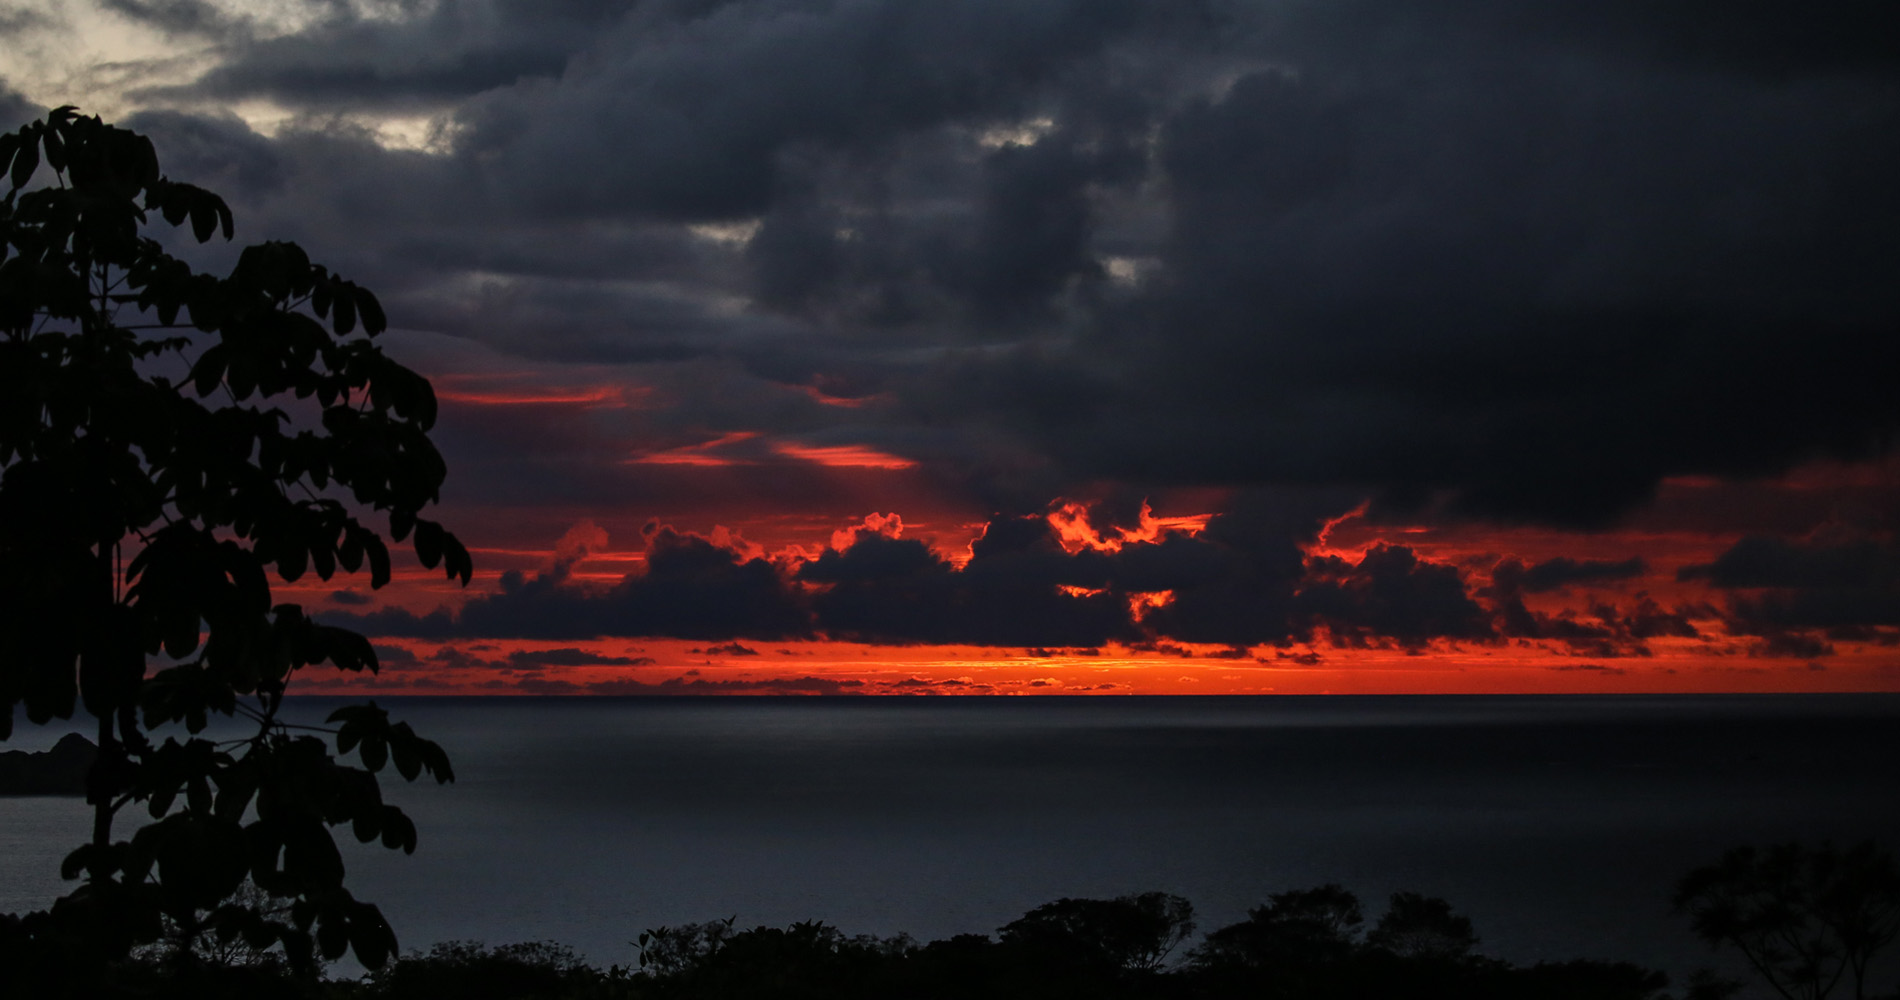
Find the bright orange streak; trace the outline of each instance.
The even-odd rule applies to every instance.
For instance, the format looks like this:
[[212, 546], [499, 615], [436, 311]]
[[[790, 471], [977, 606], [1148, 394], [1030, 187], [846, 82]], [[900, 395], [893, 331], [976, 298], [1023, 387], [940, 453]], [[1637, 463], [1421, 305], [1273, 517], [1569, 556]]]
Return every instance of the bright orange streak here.
[[858, 467], [888, 469], [906, 469], [915, 467], [917, 462], [862, 446], [807, 446], [788, 443], [775, 443], [772, 450], [781, 455], [829, 467]]
[[449, 375], [439, 376], [434, 380], [438, 399], [475, 405], [578, 405], [591, 407], [626, 408], [635, 399], [650, 393], [650, 388], [636, 385], [623, 385], [610, 382], [575, 386], [546, 386], [512, 375]]
[[1162, 518], [1156, 518], [1150, 505], [1144, 500], [1137, 525], [1134, 529], [1116, 527], [1114, 536], [1107, 538], [1090, 523], [1086, 505], [1068, 501], [1047, 514], [1048, 521], [1066, 552], [1073, 554], [1086, 548], [1107, 552], [1117, 552], [1128, 543], [1154, 543], [1170, 532], [1194, 535], [1203, 530], [1213, 515], [1204, 514]]
[[1364, 550], [1341, 549], [1333, 548], [1329, 542], [1333, 533], [1341, 524], [1363, 517], [1369, 506], [1369, 502], [1363, 502], [1350, 511], [1337, 517], [1326, 520], [1318, 532], [1313, 542], [1305, 551], [1308, 556], [1317, 558], [1326, 557], [1350, 558], [1355, 559], [1363, 557]]
[[[781, 457], [828, 467], [872, 468], [893, 470], [913, 468], [917, 462], [867, 447], [854, 445], [812, 446], [786, 442], [775, 442], [769, 445], [771, 453]], [[732, 466], [761, 464], [757, 458], [739, 458], [715, 453], [721, 449], [760, 437], [757, 431], [734, 431], [707, 442], [644, 454], [628, 460], [629, 464], [704, 466]]]
[[1151, 592], [1136, 592], [1128, 594], [1131, 616], [1136, 623], [1142, 621], [1150, 611], [1164, 607], [1173, 602], [1175, 595], [1172, 590]]
[[817, 403], [831, 407], [855, 409], [888, 399], [888, 394], [881, 394], [859, 397], [841, 397], [828, 394], [814, 386], [803, 385], [797, 387]]
[[593, 389], [561, 390], [514, 393], [498, 392], [494, 393], [443, 391], [437, 393], [439, 399], [477, 405], [600, 405], [612, 408], [623, 408], [627, 406], [622, 389], [601, 387]]
[[861, 524], [832, 532], [830, 547], [836, 551], [843, 552], [856, 542], [861, 532], [867, 532], [893, 539], [902, 537], [904, 526], [902, 518], [896, 511], [888, 515], [879, 514], [874, 512], [864, 518]]
[[730, 457], [712, 454], [715, 450], [758, 437], [758, 431], [734, 431], [702, 444], [685, 446], [658, 452], [652, 452], [627, 460], [627, 464], [678, 465], [694, 466], [730, 466], [752, 463]]
[[1105, 588], [1091, 588], [1073, 585], [1058, 585], [1057, 589], [1060, 593], [1073, 598], [1082, 598], [1098, 596], [1107, 593]]

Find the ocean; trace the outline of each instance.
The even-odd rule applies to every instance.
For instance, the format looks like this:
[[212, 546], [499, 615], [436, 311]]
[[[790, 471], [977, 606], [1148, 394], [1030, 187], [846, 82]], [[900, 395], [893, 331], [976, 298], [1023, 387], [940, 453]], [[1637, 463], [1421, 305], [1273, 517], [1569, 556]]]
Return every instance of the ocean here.
[[[1045, 901], [1162, 890], [1192, 899], [1203, 931], [1238, 920], [1274, 892], [1337, 881], [1361, 896], [1370, 922], [1399, 889], [1441, 896], [1474, 920], [1485, 953], [1518, 962], [1588, 958], [1636, 961], [1680, 975], [1713, 959], [1669, 906], [1675, 880], [1734, 845], [1788, 840], [1900, 842], [1900, 696], [1803, 696], [776, 699], [406, 698], [382, 702], [452, 754], [457, 783], [406, 785], [389, 772], [385, 789], [418, 823], [421, 845], [414, 856], [359, 846], [341, 829], [357, 895], [380, 904], [408, 949], [447, 939], [564, 941], [599, 965], [634, 961], [633, 937], [649, 926], [735, 917], [741, 927], [819, 918], [851, 934], [908, 932], [920, 940], [994, 929]], [[86, 834], [78, 799], [0, 799], [0, 912], [44, 906], [61, 891], [57, 860]], [[65, 731], [22, 727], [6, 748], [41, 748]], [[339, 700], [300, 699], [291, 714], [318, 722]]]

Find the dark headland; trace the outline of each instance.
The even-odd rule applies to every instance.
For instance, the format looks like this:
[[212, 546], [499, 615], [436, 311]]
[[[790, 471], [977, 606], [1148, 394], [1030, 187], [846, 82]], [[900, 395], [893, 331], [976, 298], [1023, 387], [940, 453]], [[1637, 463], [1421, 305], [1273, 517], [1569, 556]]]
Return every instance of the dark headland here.
[[43, 795], [76, 796], [84, 795], [86, 775], [97, 753], [96, 746], [80, 734], [69, 734], [62, 737], [51, 749], [42, 752], [12, 751], [0, 752], [0, 796], [39, 796]]

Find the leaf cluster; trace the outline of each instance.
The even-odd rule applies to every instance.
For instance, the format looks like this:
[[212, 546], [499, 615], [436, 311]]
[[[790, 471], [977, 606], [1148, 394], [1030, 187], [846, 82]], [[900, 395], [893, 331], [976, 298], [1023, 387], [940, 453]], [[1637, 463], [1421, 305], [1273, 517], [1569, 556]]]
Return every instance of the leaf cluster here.
[[[386, 356], [375, 339], [388, 322], [373, 293], [314, 262], [295, 243], [271, 242], [244, 248], [227, 275], [199, 272], [146, 232], [158, 220], [186, 228], [197, 242], [233, 235], [232, 212], [217, 194], [165, 177], [148, 138], [63, 108], [0, 139], [0, 337], [0, 740], [10, 735], [17, 707], [35, 725], [83, 711], [98, 721], [99, 755], [87, 778], [94, 837], [65, 861], [64, 876], [86, 881], [55, 907], [0, 932], [0, 952], [112, 959], [155, 939], [164, 924], [279, 947], [294, 965], [350, 953], [376, 967], [395, 951], [395, 936], [375, 907], [350, 895], [331, 828], [348, 825], [359, 840], [414, 851], [415, 825], [382, 798], [376, 775], [391, 758], [404, 779], [453, 777], [444, 752], [371, 704], [338, 712], [335, 755], [321, 733], [294, 732], [277, 717], [293, 674], [318, 663], [349, 672], [378, 671], [376, 652], [363, 636], [314, 621], [298, 605], [273, 602], [270, 581], [368, 572], [372, 588], [391, 581], [390, 543], [411, 540], [420, 562], [466, 584], [473, 570], [466, 547], [422, 511], [437, 502], [447, 467], [429, 437], [438, 409], [429, 381]], [[219, 743], [201, 735], [217, 715], [250, 720], [256, 735]], [[291, 904], [276, 915], [228, 899], [246, 882]], [[153, 820], [127, 839], [113, 838], [113, 819], [136, 804]], [[361, 768], [337, 760], [355, 750]]]

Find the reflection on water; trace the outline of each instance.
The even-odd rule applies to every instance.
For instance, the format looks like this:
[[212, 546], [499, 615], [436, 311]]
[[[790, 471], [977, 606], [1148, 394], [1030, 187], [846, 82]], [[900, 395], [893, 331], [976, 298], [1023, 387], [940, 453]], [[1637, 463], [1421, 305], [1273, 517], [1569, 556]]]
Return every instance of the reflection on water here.
[[[993, 928], [1053, 898], [1164, 889], [1193, 899], [1205, 930], [1237, 919], [1272, 892], [1336, 880], [1359, 892], [1374, 913], [1397, 888], [1443, 895], [1474, 918], [1488, 952], [1519, 961], [1580, 956], [1629, 959], [1680, 970], [1703, 955], [1666, 907], [1673, 878], [1738, 842], [1900, 835], [1900, 697], [1811, 697], [786, 700], [408, 699], [395, 712], [451, 750], [459, 783], [389, 789], [422, 830], [414, 858], [363, 848], [349, 852], [360, 894], [381, 904], [409, 947], [448, 938], [565, 940], [601, 963], [630, 961], [628, 941], [646, 926], [736, 915], [744, 925], [822, 918], [853, 934], [909, 931], [921, 939]], [[58, 890], [56, 861], [85, 831], [74, 800], [1, 800], [0, 910], [41, 904]], [[335, 703], [311, 700], [295, 710], [318, 720]]]

